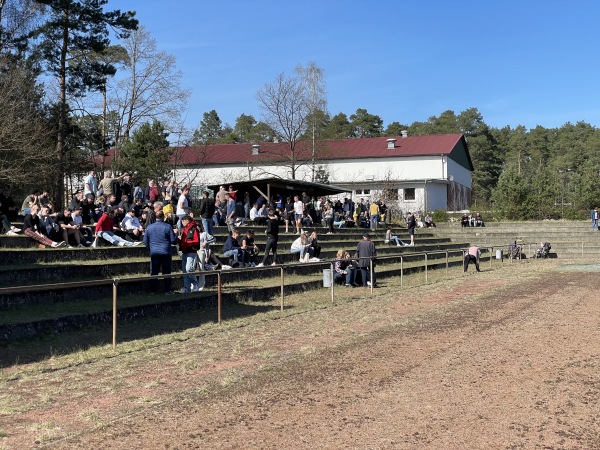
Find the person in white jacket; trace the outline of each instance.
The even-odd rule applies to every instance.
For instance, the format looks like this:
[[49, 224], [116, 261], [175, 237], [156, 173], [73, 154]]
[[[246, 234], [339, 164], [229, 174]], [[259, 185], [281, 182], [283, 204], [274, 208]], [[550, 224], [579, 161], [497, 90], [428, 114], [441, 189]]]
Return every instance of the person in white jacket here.
[[307, 262], [312, 256], [313, 258], [314, 250], [309, 241], [306, 233], [301, 233], [300, 237], [299, 237], [292, 243], [290, 251], [291, 254], [299, 254], [299, 262]]

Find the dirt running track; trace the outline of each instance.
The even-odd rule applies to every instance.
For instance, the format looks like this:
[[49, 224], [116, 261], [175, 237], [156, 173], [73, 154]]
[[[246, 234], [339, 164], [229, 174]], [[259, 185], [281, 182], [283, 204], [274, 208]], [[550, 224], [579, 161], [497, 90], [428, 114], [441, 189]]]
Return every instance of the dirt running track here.
[[[600, 449], [600, 326], [600, 273], [549, 269], [516, 281], [501, 270], [470, 276], [447, 286], [413, 288], [393, 293], [384, 286], [377, 294], [381, 307], [379, 320], [367, 319], [360, 311], [367, 299], [346, 304], [348, 316], [341, 317], [342, 309], [329, 312], [325, 323], [314, 311], [272, 322], [273, 332], [266, 342], [277, 354], [270, 365], [258, 364], [250, 351], [237, 359], [244, 374], [231, 386], [215, 388], [207, 394], [193, 393], [191, 384], [199, 382], [192, 373], [171, 397], [164, 396], [161, 404], [139, 410], [99, 428], [70, 429], [62, 424], [64, 432], [80, 434], [51, 444], [51, 448], [197, 449]], [[62, 410], [76, 408], [65, 399]], [[222, 379], [224, 372], [204, 376]], [[23, 449], [27, 441], [11, 441]], [[37, 447], [31, 440], [25, 447]], [[325, 332], [314, 331], [325, 326]]]

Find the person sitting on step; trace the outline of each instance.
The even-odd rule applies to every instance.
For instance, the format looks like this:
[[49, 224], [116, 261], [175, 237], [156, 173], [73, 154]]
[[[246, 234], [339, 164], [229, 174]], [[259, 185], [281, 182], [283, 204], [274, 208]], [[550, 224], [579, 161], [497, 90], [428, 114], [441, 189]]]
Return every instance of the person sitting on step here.
[[230, 236], [227, 239], [223, 247], [223, 256], [230, 258], [230, 266], [235, 267], [245, 267], [245, 256], [243, 251], [238, 240], [240, 234], [237, 229], [233, 229]]
[[308, 262], [310, 258], [314, 256], [314, 250], [308, 240], [307, 232], [303, 232], [292, 244], [290, 250], [290, 254], [299, 254], [299, 262]]
[[346, 287], [358, 287], [358, 285], [355, 281], [356, 275], [356, 267], [354, 267], [350, 258], [350, 254], [343, 249], [341, 247], [336, 254], [336, 259], [334, 263], [334, 280], [340, 280], [344, 283]]
[[403, 242], [398, 236], [394, 235], [393, 234], [392, 229], [392, 225], [388, 225], [387, 228], [384, 242], [387, 243], [385, 244], [394, 242], [397, 246], [407, 246], [408, 244]]

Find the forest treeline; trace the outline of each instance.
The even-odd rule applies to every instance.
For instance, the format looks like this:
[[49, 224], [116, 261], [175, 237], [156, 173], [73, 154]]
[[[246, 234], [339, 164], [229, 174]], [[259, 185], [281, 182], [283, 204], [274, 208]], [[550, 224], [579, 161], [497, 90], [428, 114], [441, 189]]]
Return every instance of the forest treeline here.
[[[335, 139], [389, 136], [399, 136], [404, 129], [411, 135], [461, 133], [465, 135], [474, 168], [473, 179], [473, 194], [474, 208], [493, 210], [495, 217], [513, 220], [563, 218], [571, 219], [587, 217], [588, 212], [600, 203], [600, 129], [582, 121], [573, 124], [568, 122], [559, 128], [546, 128], [540, 125], [530, 130], [523, 126], [497, 128], [486, 124], [482, 115], [477, 108], [470, 108], [457, 114], [450, 110], [431, 117], [427, 121], [405, 124], [395, 121], [384, 127], [382, 118], [361, 108], [348, 117], [344, 112], [332, 116], [321, 111], [316, 112], [316, 139]], [[249, 142], [255, 140], [270, 141], [275, 135], [265, 123], [257, 122], [252, 116], [241, 114], [233, 127], [222, 123], [216, 111], [206, 112], [194, 137], [194, 143], [226, 143]], [[311, 140], [312, 130], [306, 130], [301, 139]]]

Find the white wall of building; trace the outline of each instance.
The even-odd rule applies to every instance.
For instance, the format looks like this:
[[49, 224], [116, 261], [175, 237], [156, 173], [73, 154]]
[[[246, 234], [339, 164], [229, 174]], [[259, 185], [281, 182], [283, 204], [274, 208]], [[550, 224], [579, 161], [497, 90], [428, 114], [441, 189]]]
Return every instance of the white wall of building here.
[[[398, 190], [397, 205], [404, 211], [431, 211], [437, 209], [447, 209], [447, 181], [452, 177], [454, 182], [467, 187], [471, 187], [471, 171], [445, 156], [420, 156], [401, 159], [383, 158], [372, 159], [323, 161], [320, 165], [324, 166], [329, 173], [329, 181], [333, 184], [354, 186], [358, 185], [362, 189], [371, 189], [369, 195], [353, 194], [352, 198], [380, 198], [381, 180], [397, 180], [403, 184]], [[175, 171], [175, 178], [180, 182], [190, 182], [196, 186], [211, 185], [271, 177], [290, 178], [289, 168], [281, 166], [262, 166], [257, 164], [246, 163], [242, 164], [230, 164], [217, 168], [211, 167], [199, 169], [180, 169]], [[296, 180], [311, 181], [311, 168], [307, 165], [297, 169]], [[404, 198], [404, 188], [415, 188], [415, 200]], [[428, 193], [425, 199], [425, 188]], [[356, 190], [349, 188], [349, 192]]]
[[[339, 161], [323, 161], [321, 165], [325, 166], [329, 173], [329, 179], [331, 183], [342, 182], [362, 182], [366, 180], [407, 180], [446, 179], [449, 175], [453, 176], [455, 181], [466, 186], [471, 186], [471, 175], [469, 170], [446, 157], [434, 156], [426, 157], [413, 157], [400, 160], [383, 158]], [[290, 178], [290, 169], [282, 166], [267, 166], [242, 164], [232, 164], [217, 168], [205, 168], [198, 170], [194, 177], [197, 184], [218, 184], [222, 182], [262, 178], [274, 176]], [[311, 177], [311, 169], [309, 165], [299, 167], [296, 174], [296, 179], [310, 181]], [[185, 169], [180, 169], [174, 174], [179, 181], [189, 177], [189, 171]]]

